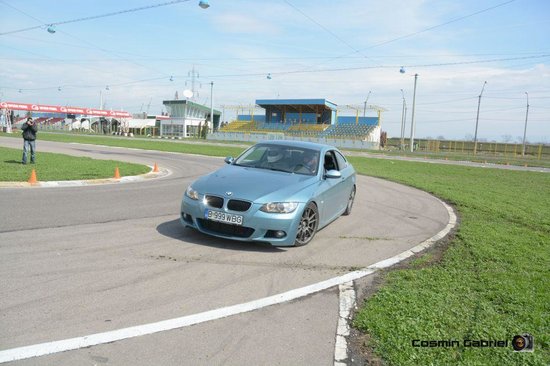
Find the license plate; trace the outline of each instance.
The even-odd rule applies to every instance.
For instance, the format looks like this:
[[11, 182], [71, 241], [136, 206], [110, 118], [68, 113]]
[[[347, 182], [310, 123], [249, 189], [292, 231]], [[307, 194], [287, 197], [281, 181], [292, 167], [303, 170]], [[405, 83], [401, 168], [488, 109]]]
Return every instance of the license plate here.
[[207, 209], [204, 214], [205, 218], [205, 219], [236, 225], [242, 225], [243, 221], [243, 216], [239, 215], [231, 214], [226, 213]]

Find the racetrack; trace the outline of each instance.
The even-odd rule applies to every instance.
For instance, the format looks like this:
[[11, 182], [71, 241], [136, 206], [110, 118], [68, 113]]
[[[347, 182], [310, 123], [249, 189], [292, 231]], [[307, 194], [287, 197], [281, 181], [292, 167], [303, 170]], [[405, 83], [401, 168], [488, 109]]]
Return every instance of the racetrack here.
[[[449, 214], [440, 201], [426, 193], [383, 180], [360, 176], [354, 210], [350, 216], [340, 218], [319, 232], [312, 243], [300, 248], [277, 248], [260, 244], [235, 242], [206, 236], [180, 226], [178, 219], [180, 200], [186, 186], [197, 177], [223, 165], [223, 159], [200, 156], [39, 141], [37, 172], [40, 168], [40, 152], [45, 151], [158, 165], [173, 172], [167, 177], [141, 182], [78, 187], [34, 188], [4, 188], [0, 190], [0, 350], [81, 336], [190, 315], [263, 298], [332, 278], [373, 264], [409, 249], [443, 229], [449, 221]], [[333, 364], [334, 341], [338, 316], [338, 291], [330, 289], [291, 302], [193, 326], [98, 346], [20, 361], [16, 364], [244, 364]], [[0, 146], [22, 148], [18, 139], [0, 138]]]

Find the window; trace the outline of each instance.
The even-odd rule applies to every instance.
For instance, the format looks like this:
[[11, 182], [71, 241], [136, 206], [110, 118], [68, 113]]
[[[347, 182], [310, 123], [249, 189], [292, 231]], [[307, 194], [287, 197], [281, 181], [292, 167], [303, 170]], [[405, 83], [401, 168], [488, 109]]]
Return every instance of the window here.
[[335, 151], [336, 161], [337, 159], [337, 164], [339, 168], [338, 170], [341, 170], [347, 167], [348, 165], [347, 161], [343, 155], [338, 151]]
[[334, 156], [334, 152], [333, 151], [329, 151], [325, 154], [324, 163], [324, 168], [326, 171], [331, 170], [338, 170], [337, 163], [336, 165], [336, 160]]

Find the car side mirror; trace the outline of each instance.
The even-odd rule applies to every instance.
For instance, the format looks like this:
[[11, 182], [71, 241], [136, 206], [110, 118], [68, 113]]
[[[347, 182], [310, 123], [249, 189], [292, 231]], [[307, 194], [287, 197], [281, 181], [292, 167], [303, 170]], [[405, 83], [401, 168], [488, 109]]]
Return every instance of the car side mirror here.
[[340, 172], [336, 170], [328, 170], [325, 174], [325, 178], [334, 179], [341, 178], [342, 176]]
[[229, 156], [224, 159], [224, 160], [226, 164], [232, 164], [234, 162], [234, 158], [230, 156]]

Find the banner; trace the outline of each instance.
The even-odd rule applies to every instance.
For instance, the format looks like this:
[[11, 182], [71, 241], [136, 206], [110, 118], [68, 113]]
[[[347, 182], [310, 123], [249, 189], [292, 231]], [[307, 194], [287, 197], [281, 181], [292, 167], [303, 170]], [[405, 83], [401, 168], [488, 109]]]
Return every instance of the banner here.
[[130, 118], [132, 114], [122, 111], [112, 111], [87, 108], [76, 107], [56, 106], [33, 104], [10, 102], [0, 102], [0, 108], [2, 109], [21, 110], [34, 112], [59, 113], [64, 113], [80, 115], [97, 116], [101, 116], [113, 118], [115, 117], [124, 118]]

